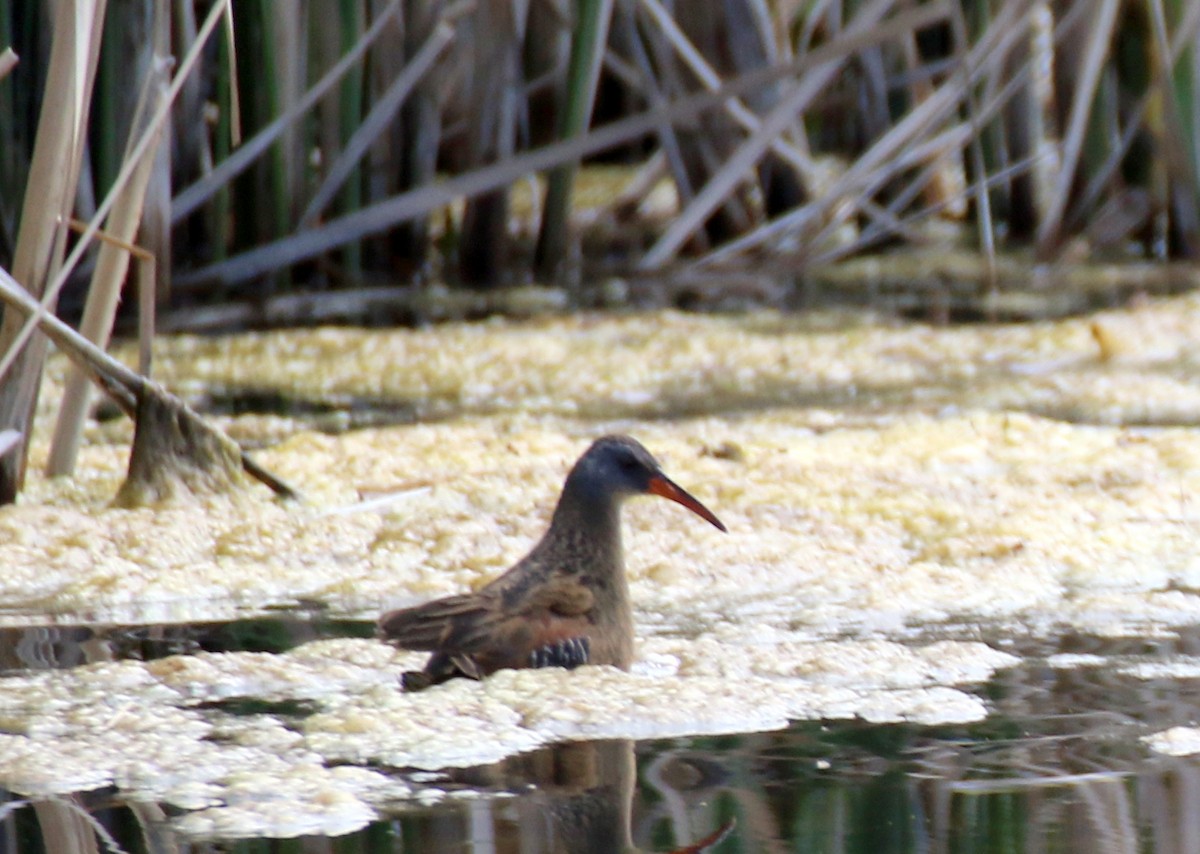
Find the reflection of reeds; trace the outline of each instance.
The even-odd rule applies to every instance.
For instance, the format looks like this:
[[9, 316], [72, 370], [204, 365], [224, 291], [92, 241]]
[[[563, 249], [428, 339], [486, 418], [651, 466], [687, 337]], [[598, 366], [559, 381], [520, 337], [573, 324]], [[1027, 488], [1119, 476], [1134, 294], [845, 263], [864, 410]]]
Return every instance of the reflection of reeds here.
[[[129, 163], [133, 109], [160, 56], [198, 50], [199, 65], [173, 106], [171, 130], [143, 190], [138, 242], [159, 259], [158, 298], [182, 306], [215, 299], [259, 298], [306, 285], [356, 287], [378, 276], [409, 281], [436, 275], [485, 287], [527, 279], [574, 281], [590, 263], [658, 271], [683, 259], [692, 267], [742, 266], [767, 254], [795, 271], [894, 242], [932, 242], [931, 220], [969, 218], [974, 242], [985, 253], [1029, 242], [1043, 259], [1134, 244], [1147, 253], [1191, 257], [1200, 249], [1195, 40], [1200, 21], [1198, 1], [967, 0], [776, 3], [665, 4], [658, 0], [504, 3], [497, 0], [336, 0], [232, 4], [231, 27], [211, 43], [200, 34], [191, 4], [112, 5], [102, 29], [106, 3], [0, 4], [0, 49], [16, 46], [21, 62], [0, 54], [0, 263], [37, 294], [65, 245], [65, 220], [89, 215]], [[653, 164], [673, 182], [678, 211], [665, 223], [636, 204], [616, 204], [588, 221], [620, 225], [620, 245], [581, 257], [572, 173], [582, 159], [604, 152], [634, 166]], [[537, 172], [548, 176], [535, 222], [516, 227], [509, 186]], [[25, 390], [3, 405], [0, 423], [23, 432], [33, 393]], [[87, 50], [75, 57], [54, 50], [65, 27], [88, 27]], [[39, 358], [32, 352], [13, 375], [35, 389]], [[56, 37], [47, 57], [37, 33], [52, 22]], [[121, 264], [108, 261], [103, 278], [119, 282]], [[32, 146], [37, 120], [48, 128]], [[14, 320], [1, 340], [12, 347]]]

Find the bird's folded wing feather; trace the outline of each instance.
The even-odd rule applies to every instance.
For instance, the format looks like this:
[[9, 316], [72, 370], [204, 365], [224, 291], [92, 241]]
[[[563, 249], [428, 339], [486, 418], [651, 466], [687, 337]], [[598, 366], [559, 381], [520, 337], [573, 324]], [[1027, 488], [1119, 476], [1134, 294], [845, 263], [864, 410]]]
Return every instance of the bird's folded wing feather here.
[[556, 640], [567, 635], [560, 623], [573, 623], [591, 610], [595, 599], [593, 592], [574, 577], [564, 575], [551, 577], [531, 586], [507, 608], [498, 607], [502, 597], [483, 591], [438, 599], [416, 607], [390, 612], [379, 620], [379, 633], [383, 638], [404, 649], [469, 654], [491, 645], [508, 645], [511, 635], [539, 635], [544, 633]]
[[445, 637], [446, 649], [471, 653], [491, 648], [514, 650], [557, 640], [572, 635], [594, 605], [594, 593], [574, 578], [553, 576], [527, 590], [520, 598], [508, 602], [509, 607], [503, 609], [494, 607], [454, 616], [450, 621], [451, 626]]
[[418, 651], [437, 651], [443, 649], [454, 626], [461, 621], [476, 622], [484, 618], [488, 610], [487, 603], [479, 594], [461, 594], [431, 601], [415, 607], [396, 610], [385, 614], [379, 619], [378, 632], [381, 637], [401, 648]]

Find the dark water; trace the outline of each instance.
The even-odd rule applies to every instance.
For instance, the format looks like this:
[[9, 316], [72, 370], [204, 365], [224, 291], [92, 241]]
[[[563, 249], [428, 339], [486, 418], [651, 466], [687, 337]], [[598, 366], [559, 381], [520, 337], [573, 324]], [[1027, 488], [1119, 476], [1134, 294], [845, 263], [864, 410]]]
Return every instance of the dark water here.
[[[10, 795], [0, 809], [0, 853], [113, 851], [144, 852], [587, 852], [684, 850], [725, 827], [728, 835], [708, 850], [720, 852], [822, 852], [856, 854], [899, 852], [1200, 852], [1200, 761], [1156, 756], [1139, 740], [1143, 735], [1200, 718], [1200, 680], [1142, 679], [1119, 672], [1123, 665], [1188, 660], [1200, 649], [1200, 629], [1167, 639], [1101, 639], [1079, 636], [1015, 642], [1006, 648], [1026, 661], [977, 689], [993, 711], [984, 723], [962, 727], [925, 727], [841, 721], [799, 723], [784, 732], [639, 742], [609, 741], [563, 745], [512, 758], [500, 764], [447, 774], [438, 784], [475, 795], [427, 807], [397, 802], [383, 819], [356, 833], [334, 838], [189, 842], [170, 831], [170, 806], [123, 801], [119, 792], [104, 790], [28, 804]], [[146, 658], [205, 650], [281, 651], [319, 637], [370, 634], [368, 623], [317, 619], [261, 619], [231, 623], [165, 627], [7, 629], [0, 638], [6, 669], [69, 667], [92, 659], [99, 648], [105, 657]], [[1102, 656], [1096, 667], [1053, 669], [1046, 658], [1062, 651]], [[304, 717], [310, 708], [262, 708], [243, 700], [227, 712]]]

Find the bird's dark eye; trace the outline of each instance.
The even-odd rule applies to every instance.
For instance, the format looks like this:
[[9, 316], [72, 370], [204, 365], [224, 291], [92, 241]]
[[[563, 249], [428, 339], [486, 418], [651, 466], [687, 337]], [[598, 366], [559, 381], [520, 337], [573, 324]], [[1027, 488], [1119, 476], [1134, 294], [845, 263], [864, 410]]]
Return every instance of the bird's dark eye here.
[[638, 462], [635, 457], [629, 454], [622, 454], [619, 460], [619, 464], [624, 471], [632, 471], [638, 468]]

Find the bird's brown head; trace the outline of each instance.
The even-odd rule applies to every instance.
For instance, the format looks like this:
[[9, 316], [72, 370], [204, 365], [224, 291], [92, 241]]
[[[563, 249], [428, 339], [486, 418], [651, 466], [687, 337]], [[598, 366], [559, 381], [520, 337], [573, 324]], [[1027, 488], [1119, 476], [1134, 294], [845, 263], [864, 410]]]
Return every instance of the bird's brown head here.
[[637, 441], [626, 436], [610, 435], [597, 440], [577, 462], [568, 479], [581, 488], [598, 495], [606, 495], [618, 499], [641, 494], [659, 495], [683, 505], [722, 531], [727, 531], [722, 522], [697, 499], [665, 475], [656, 459]]

